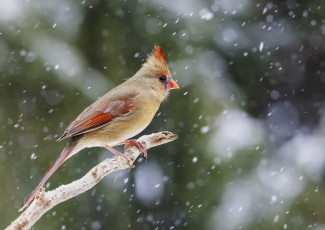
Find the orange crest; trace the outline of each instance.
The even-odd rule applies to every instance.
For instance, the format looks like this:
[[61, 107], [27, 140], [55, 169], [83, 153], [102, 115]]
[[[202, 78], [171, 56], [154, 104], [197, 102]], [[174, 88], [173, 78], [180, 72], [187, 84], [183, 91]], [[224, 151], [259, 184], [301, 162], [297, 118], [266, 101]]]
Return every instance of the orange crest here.
[[155, 45], [154, 48], [154, 57], [158, 60], [163, 60], [165, 63], [165, 57], [161, 48], [159, 45]]
[[166, 62], [165, 57], [161, 48], [157, 43], [155, 46], [154, 44], [154, 48], [152, 56], [153, 57], [157, 60], [156, 61], [160, 62], [165, 65], [167, 65]]
[[154, 48], [153, 52], [149, 55], [147, 60], [145, 64], [143, 65], [148, 69], [150, 69], [150, 71], [154, 71], [157, 75], [160, 75], [171, 76], [171, 75], [166, 62], [165, 57], [162, 50], [159, 45], [155, 45]]

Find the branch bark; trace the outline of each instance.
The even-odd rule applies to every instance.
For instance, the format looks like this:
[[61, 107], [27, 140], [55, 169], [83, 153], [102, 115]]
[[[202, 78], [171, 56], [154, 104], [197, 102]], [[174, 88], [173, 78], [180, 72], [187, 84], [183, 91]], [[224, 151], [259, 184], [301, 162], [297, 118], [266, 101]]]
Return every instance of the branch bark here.
[[[93, 187], [102, 180], [103, 177], [113, 172], [131, 167], [125, 158], [121, 156], [115, 156], [105, 160], [94, 167], [84, 176], [78, 180], [66, 185], [62, 185], [51, 191], [45, 192], [44, 187], [40, 188], [34, 200], [26, 210], [5, 229], [7, 230], [25, 230], [30, 229], [43, 214], [58, 204], [72, 198], [73, 197], [85, 192]], [[177, 135], [167, 131], [156, 133], [149, 135], [145, 135], [136, 140], [141, 142], [146, 149], [170, 142], [178, 138]], [[131, 159], [132, 163], [140, 156], [141, 152], [137, 147], [131, 146], [125, 150], [125, 154]]]

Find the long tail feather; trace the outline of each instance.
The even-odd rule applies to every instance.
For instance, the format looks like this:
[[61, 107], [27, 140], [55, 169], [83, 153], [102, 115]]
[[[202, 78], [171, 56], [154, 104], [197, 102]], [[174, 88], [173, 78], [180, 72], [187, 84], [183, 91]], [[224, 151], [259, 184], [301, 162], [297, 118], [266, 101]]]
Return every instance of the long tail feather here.
[[70, 140], [62, 151], [59, 156], [56, 160], [47, 171], [44, 175], [43, 177], [37, 185], [32, 191], [25, 199], [23, 204], [19, 210], [19, 212], [26, 208], [34, 198], [39, 188], [44, 185], [44, 184], [57, 169], [67, 158], [71, 153], [79, 142], [79, 138], [78, 138], [75, 137]]

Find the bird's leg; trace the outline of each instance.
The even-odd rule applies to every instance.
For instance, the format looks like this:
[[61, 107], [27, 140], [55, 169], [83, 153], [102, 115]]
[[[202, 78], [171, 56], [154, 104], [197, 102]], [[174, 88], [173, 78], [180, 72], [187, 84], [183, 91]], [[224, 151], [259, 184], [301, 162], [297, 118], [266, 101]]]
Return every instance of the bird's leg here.
[[139, 142], [135, 139], [130, 139], [132, 140], [128, 140], [117, 143], [112, 146], [121, 145], [125, 144], [124, 148], [125, 149], [131, 146], [136, 146], [142, 153], [147, 160], [147, 150], [141, 142]]
[[130, 168], [134, 168], [135, 167], [132, 163], [132, 161], [129, 157], [122, 153], [116, 150], [110, 146], [106, 145], [105, 144], [105, 148], [112, 152], [114, 154], [118, 156], [121, 156], [125, 158], [128, 162], [128, 164]]

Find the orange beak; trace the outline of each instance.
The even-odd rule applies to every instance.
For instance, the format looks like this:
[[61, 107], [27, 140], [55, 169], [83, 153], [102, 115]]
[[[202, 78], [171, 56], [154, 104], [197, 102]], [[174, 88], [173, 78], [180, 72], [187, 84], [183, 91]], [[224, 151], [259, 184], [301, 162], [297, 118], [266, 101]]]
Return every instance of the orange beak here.
[[167, 84], [167, 90], [174, 89], [178, 89], [179, 87], [177, 83], [171, 78], [170, 78]]

